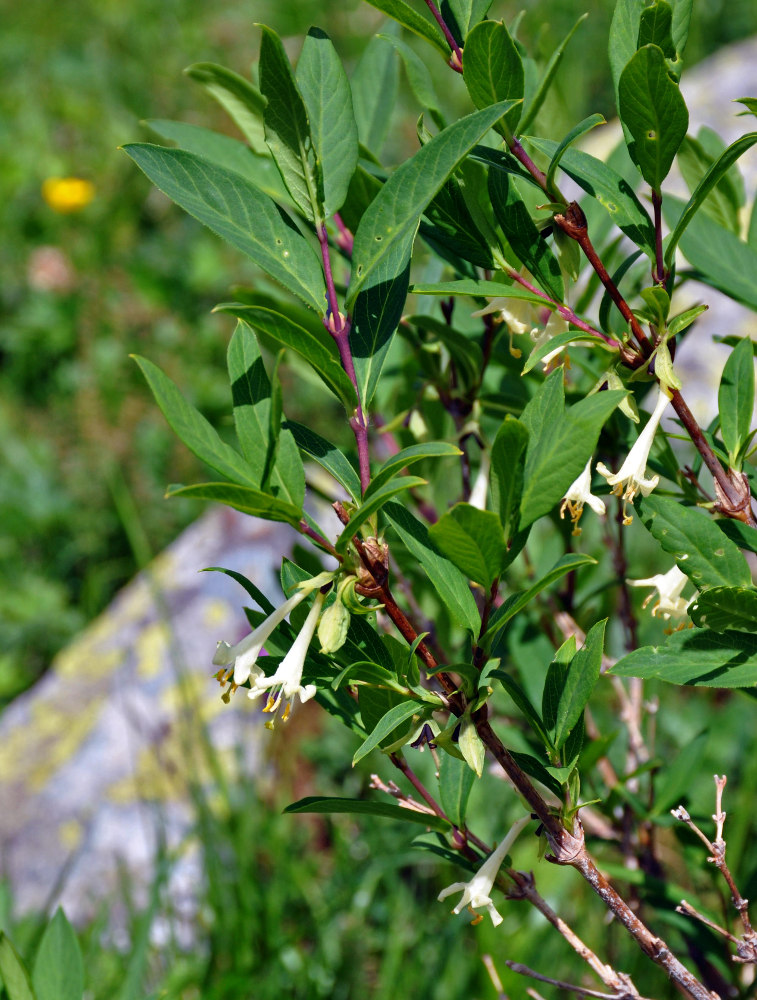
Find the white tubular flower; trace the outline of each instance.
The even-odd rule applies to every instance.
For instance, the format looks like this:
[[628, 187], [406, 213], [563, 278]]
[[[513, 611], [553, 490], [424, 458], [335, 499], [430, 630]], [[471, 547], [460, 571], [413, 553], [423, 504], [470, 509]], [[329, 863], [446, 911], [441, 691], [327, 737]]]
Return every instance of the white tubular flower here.
[[489, 484], [490, 462], [489, 453], [486, 451], [482, 451], [479, 471], [467, 502], [472, 506], [480, 510], [486, 510], [486, 504]]
[[585, 503], [599, 516], [605, 516], [606, 508], [603, 500], [591, 494], [591, 459], [589, 459], [582, 473], [572, 484], [568, 489], [562, 501], [560, 512], [561, 520], [567, 508], [573, 527], [573, 536], [579, 536], [582, 530], [579, 526], [579, 521], [582, 515]]
[[[466, 904], [471, 909], [485, 908], [491, 917], [494, 926], [498, 926], [503, 920], [493, 904], [490, 894], [502, 863], [510, 848], [521, 831], [531, 820], [531, 816], [526, 816], [516, 822], [495, 850], [489, 856], [469, 882], [457, 882], [443, 889], [438, 896], [439, 901], [461, 890], [463, 894], [461, 899], [452, 912], [458, 915]], [[480, 915], [475, 922], [481, 919]]]
[[[254, 683], [258, 678], [263, 676], [263, 671], [255, 664], [265, 643], [274, 630], [287, 616], [312, 590], [320, 588], [333, 579], [333, 573], [322, 573], [297, 585], [297, 592], [280, 606], [254, 630], [234, 646], [224, 641], [219, 641], [212, 663], [222, 668], [217, 675], [219, 681], [223, 684], [233, 676], [232, 687], [237, 687], [245, 683], [252, 674]], [[228, 693], [224, 700], [228, 700]]]
[[[545, 326], [542, 331], [531, 332], [531, 338], [534, 342], [536, 349], [560, 334], [568, 332], [569, 324], [556, 309], [551, 313]], [[551, 364], [565, 350], [564, 346], [558, 348], [542, 357], [541, 362], [544, 372], [549, 371]]]
[[688, 600], [682, 597], [681, 593], [688, 580], [687, 576], [675, 564], [666, 574], [657, 574], [651, 578], [626, 581], [630, 586], [639, 587], [643, 586], [655, 588], [644, 601], [642, 607], [646, 608], [653, 599], [656, 592], [660, 598], [652, 609], [652, 616], [660, 614], [665, 619], [685, 617], [692, 598]]
[[626, 513], [626, 502], [632, 502], [637, 492], [647, 497], [659, 483], [659, 475], [654, 475], [650, 479], [645, 478], [646, 466], [654, 437], [664, 411], [670, 401], [669, 397], [661, 386], [656, 404], [652, 415], [629, 453], [618, 473], [614, 474], [601, 462], [596, 465], [597, 470], [607, 481], [615, 495], [622, 497], [624, 505], [624, 524], [629, 525], [632, 521], [632, 517]]
[[[283, 696], [288, 702], [281, 721], [286, 721], [290, 713], [294, 696], [299, 695], [300, 701], [304, 703], [316, 694], [316, 685], [301, 685], [302, 675], [308, 648], [313, 637], [326, 595], [319, 591], [305, 621], [293, 644], [273, 675], [269, 677], [259, 676], [255, 678], [248, 694], [248, 698], [255, 699], [266, 691], [270, 692], [263, 712], [276, 713]], [[273, 723], [266, 723], [270, 728]]]

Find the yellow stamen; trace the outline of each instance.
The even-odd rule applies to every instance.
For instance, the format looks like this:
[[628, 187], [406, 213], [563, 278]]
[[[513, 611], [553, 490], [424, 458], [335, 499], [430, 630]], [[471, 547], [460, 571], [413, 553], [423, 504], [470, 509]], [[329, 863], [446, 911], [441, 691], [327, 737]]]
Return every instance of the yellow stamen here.
[[277, 701], [273, 693], [270, 693], [267, 700], [266, 704], [262, 711], [265, 713], [269, 713], [274, 711], [277, 705]]
[[291, 701], [289, 701], [282, 715], [282, 722], [286, 722], [289, 717], [291, 709]]

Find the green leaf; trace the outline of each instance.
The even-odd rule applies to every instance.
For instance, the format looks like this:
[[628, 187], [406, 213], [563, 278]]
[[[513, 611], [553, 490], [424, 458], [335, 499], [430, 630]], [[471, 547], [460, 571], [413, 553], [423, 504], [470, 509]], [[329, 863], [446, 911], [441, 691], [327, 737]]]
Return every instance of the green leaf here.
[[334, 395], [340, 399], [350, 414], [354, 411], [356, 400], [354, 389], [340, 362], [337, 347], [330, 335], [324, 330], [322, 335], [316, 335], [314, 331], [303, 327], [284, 315], [266, 308], [235, 303], [225, 303], [216, 307], [216, 311], [230, 313], [299, 355], [314, 369]]
[[[624, 69], [639, 47], [647, 42], [640, 39], [641, 18], [648, 0], [617, 0], [610, 29], [609, 48], [610, 65], [617, 99], [619, 81]], [[673, 45], [679, 58], [684, 51], [688, 35], [692, 4], [693, 0], [674, 0], [671, 32]]]
[[[697, 279], [724, 292], [731, 297], [753, 309], [757, 309], [757, 284], [752, 276], [757, 273], [757, 250], [700, 211], [689, 223], [680, 241], [680, 251], [696, 271]], [[663, 202], [663, 212], [667, 222], [672, 225], [683, 203], [668, 195]]]
[[267, 102], [264, 114], [265, 139], [293, 200], [306, 217], [318, 226], [322, 223], [324, 214], [323, 205], [324, 197], [323, 176], [310, 126], [307, 109], [280, 39], [272, 29], [261, 24], [262, 33], [259, 64], [259, 75], [261, 91]]
[[492, 246], [498, 242], [493, 234], [491, 246], [476, 224], [470, 212], [463, 185], [460, 184], [457, 177], [451, 177], [425, 211], [425, 219], [421, 222], [421, 236], [435, 249], [438, 245], [448, 251], [448, 258], [454, 267], [457, 257], [483, 268], [494, 269]]
[[485, 747], [468, 712], [467, 711], [461, 720], [458, 743], [458, 747], [467, 765], [479, 778], [482, 776], [486, 753]]
[[412, 445], [402, 450], [385, 461], [377, 473], [373, 476], [364, 498], [366, 500], [385, 484], [404, 469], [423, 459], [457, 457], [463, 454], [456, 445], [439, 441]]
[[301, 507], [304, 499], [305, 485], [304, 471], [297, 447], [289, 429], [281, 430], [276, 438], [271, 431], [271, 387], [254, 334], [246, 324], [240, 321], [229, 345], [227, 361], [232, 394], [235, 429], [245, 458], [255, 475], [255, 486], [262, 487], [269, 480], [275, 496], [281, 496], [297, 507]]
[[510, 753], [513, 758], [521, 769], [532, 778], [538, 781], [551, 791], [558, 799], [563, 799], [563, 790], [561, 784], [556, 780], [539, 759], [530, 754], [511, 750]]
[[430, 540], [427, 527], [400, 504], [390, 503], [384, 508], [384, 513], [409, 551], [416, 559], [428, 577], [440, 601], [444, 604], [453, 620], [460, 626], [468, 630], [473, 637], [480, 631], [481, 617], [466, 578], [454, 564], [440, 554]]
[[575, 636], [571, 636], [563, 642], [556, 652], [548, 668], [544, 681], [541, 710], [545, 726], [550, 730], [554, 730], [557, 719], [557, 713], [567, 676], [570, 664], [577, 652]]
[[276, 610], [274, 606], [262, 592], [259, 588], [243, 575], [233, 570], [221, 567], [211, 566], [213, 567], [206, 567], [200, 572], [220, 572], [235, 580], [260, 607], [263, 613], [267, 616], [273, 614]]
[[752, 342], [749, 337], [744, 337], [730, 354], [723, 371], [718, 393], [718, 405], [722, 438], [729, 455], [729, 464], [732, 468], [741, 469], [741, 453], [750, 436], [755, 397], [754, 355]]
[[601, 428], [613, 410], [625, 397], [624, 391], [614, 390], [595, 394], [580, 401], [566, 411], [564, 406], [563, 369], [557, 369], [545, 381], [524, 410], [521, 419], [529, 431], [520, 514], [520, 528], [526, 527], [551, 510], [564, 496], [570, 486], [583, 470], [595, 449]]
[[191, 78], [202, 85], [205, 89], [227, 112], [256, 153], [267, 157], [269, 153], [264, 140], [263, 117], [266, 101], [258, 89], [248, 80], [236, 73], [222, 66], [207, 61], [189, 66], [184, 72]]
[[393, 48], [379, 36], [373, 36], [365, 48], [351, 79], [354, 111], [360, 142], [375, 155], [380, 153], [391, 125], [392, 113], [397, 101], [399, 85], [399, 69], [397, 55]]
[[185, 399], [174, 383], [152, 362], [136, 355], [131, 355], [139, 366], [160, 408], [170, 427], [188, 448], [202, 461], [232, 481], [258, 485], [254, 471], [240, 455], [223, 441], [209, 422], [192, 406]]
[[531, 292], [519, 285], [468, 278], [460, 280], [428, 284], [417, 284], [410, 286], [409, 291], [414, 294], [425, 295], [455, 296], [462, 295], [473, 297], [504, 297], [523, 300], [541, 306], [545, 305], [543, 297]]
[[326, 292], [321, 263], [315, 252], [279, 207], [255, 186], [233, 170], [226, 169], [185, 151], [136, 142], [122, 147], [155, 185], [182, 208], [250, 258], [262, 269], [321, 315], [325, 314]]
[[352, 465], [338, 448], [310, 428], [295, 421], [286, 421], [284, 427], [290, 430], [298, 447], [304, 451], [334, 477], [353, 499], [359, 502], [361, 498], [361, 487], [359, 478]]
[[361, 290], [356, 299], [352, 314], [352, 327], [350, 333], [350, 344], [362, 403], [365, 409], [370, 405], [393, 337], [403, 313], [407, 298], [410, 269], [409, 262], [404, 270]]
[[524, 424], [509, 415], [499, 428], [491, 449], [491, 472], [490, 479], [493, 507], [498, 511], [506, 543], [510, 547], [518, 527], [520, 504], [523, 486], [524, 465], [528, 441], [528, 431]]
[[505, 553], [504, 537], [498, 516], [491, 511], [482, 511], [466, 503], [458, 503], [429, 528], [429, 536], [439, 550], [469, 578], [484, 587], [488, 593], [494, 580], [499, 577]]
[[397, 690], [399, 686], [394, 675], [383, 667], [370, 661], [359, 661], [348, 665], [331, 681], [331, 689], [336, 690], [345, 683], [351, 683], [362, 682], [381, 687], [387, 687]]
[[[501, 112], [510, 131], [514, 131], [521, 115], [525, 83], [523, 61], [503, 21], [482, 21], [471, 30], [466, 39], [463, 66], [463, 78], [474, 105], [482, 109], [506, 101], [513, 102], [514, 106]], [[491, 123], [496, 128], [498, 119]]]
[[641, 48], [650, 44], [658, 46], [662, 51], [666, 59], [675, 60], [677, 55], [672, 36], [672, 6], [665, 0], [658, 0], [642, 10], [640, 19], [637, 48]]
[[490, 620], [489, 628], [481, 640], [480, 645], [488, 645], [510, 620], [524, 608], [540, 593], [567, 573], [572, 572], [584, 565], [596, 565], [596, 559], [590, 556], [576, 553], [567, 553], [559, 559], [549, 571], [527, 590], [510, 595], [500, 607], [496, 609]]
[[597, 335], [578, 330], [573, 330], [565, 333], [556, 335], [544, 343], [534, 348], [523, 366], [522, 372], [523, 376], [530, 371], [547, 355], [561, 348], [572, 344], [598, 347], [610, 353], [615, 353], [615, 349], [604, 340]]
[[474, 783], [474, 773], [465, 762], [445, 753], [440, 756], [439, 777], [439, 788], [441, 803], [445, 813], [453, 824], [460, 828], [464, 826], [468, 799]]
[[[593, 156], [575, 149], [567, 149], [560, 161], [561, 169], [574, 180], [608, 212], [613, 222], [638, 246], [653, 260], [655, 256], [655, 232], [651, 219], [628, 182], [609, 166]], [[528, 144], [548, 156], [553, 156], [558, 144], [550, 140], [528, 137]]]
[[440, 103], [436, 94], [432, 76], [424, 62], [407, 43], [393, 36], [380, 34], [378, 37], [392, 45], [402, 58], [408, 82], [413, 92], [423, 108], [428, 109], [435, 121], [441, 121]]
[[[449, 57], [449, 47], [443, 34], [436, 21], [419, 13], [403, 0], [367, 0], [370, 4], [415, 34], [425, 39], [435, 46], [445, 59]], [[376, 80], [373, 85], [378, 87], [380, 83]]]
[[578, 19], [550, 57], [540, 82], [533, 94], [527, 101], [519, 125], [520, 133], [526, 133], [535, 119], [545, 100], [556, 74], [567, 46], [569, 42], [581, 23], [588, 17], [588, 13], [584, 13]]
[[713, 587], [697, 595], [689, 606], [688, 611], [695, 625], [718, 632], [730, 630], [757, 633], [757, 591], [753, 588], [735, 587]]
[[436, 195], [448, 177], [476, 143], [480, 141], [507, 106], [503, 104], [464, 117], [438, 134], [393, 173], [365, 212], [355, 235], [352, 276], [346, 299], [348, 308], [363, 288], [391, 280], [403, 272], [408, 265], [421, 214]]
[[223, 483], [204, 483], [188, 486], [175, 485], [168, 488], [166, 497], [180, 496], [192, 499], [200, 499], [225, 504], [247, 514], [268, 520], [284, 522], [298, 528], [303, 515], [302, 509], [285, 501], [254, 488]]
[[651, 495], [636, 500], [636, 507], [645, 526], [666, 552], [674, 556], [679, 567], [700, 591], [712, 587], [730, 586], [747, 587], [751, 586], [751, 573], [744, 557], [736, 545], [723, 534], [708, 514], [690, 509], [675, 501]]
[[596, 623], [590, 630], [586, 637], [585, 643], [572, 659], [568, 671], [557, 709], [554, 736], [554, 743], [557, 750], [562, 749], [568, 737], [581, 718], [585, 707], [589, 700], [599, 678], [602, 660], [604, 637], [607, 618]]
[[4, 932], [0, 931], [0, 977], [3, 981], [8, 995], [8, 1000], [37, 1000], [33, 991], [28, 973], [19, 955], [10, 940]]
[[690, 791], [692, 783], [692, 775], [699, 774], [709, 735], [707, 730], [696, 736], [692, 741], [682, 748], [674, 759], [655, 779], [654, 805], [649, 813], [650, 817], [661, 816], [680, 804]]
[[725, 518], [715, 522], [720, 530], [740, 548], [757, 553], [757, 531], [756, 529], [741, 522]]
[[420, 715], [428, 709], [416, 701], [405, 701], [392, 707], [382, 718], [367, 738], [354, 754], [352, 762], [353, 766], [380, 744], [382, 740], [390, 734], [405, 721], [410, 719], [415, 715]]
[[33, 986], [37, 1000], [81, 1000], [84, 987], [84, 971], [81, 951], [78, 940], [60, 906], [45, 930], [36, 955], [32, 978]]
[[375, 815], [395, 819], [401, 822], [414, 822], [442, 832], [449, 831], [449, 824], [436, 815], [416, 812], [385, 802], [355, 800], [346, 798], [310, 796], [291, 804], [284, 809], [284, 813], [317, 813], [322, 814], [343, 813]]
[[555, 172], [566, 150], [579, 138], [598, 125], [606, 124], [606, 120], [601, 114], [595, 113], [581, 121], [570, 130], [557, 147], [550, 161], [546, 176], [547, 189], [551, 188]]
[[460, 46], [464, 45], [467, 35], [474, 26], [483, 20], [492, 4], [492, 0], [442, 0], [440, 7], [441, 13], [451, 32]]
[[[739, 214], [745, 199], [743, 195], [743, 181], [737, 168], [734, 164], [720, 179], [705, 198], [701, 205], [701, 210], [734, 234], [740, 235], [741, 228]], [[725, 146], [719, 145], [716, 152], [711, 149], [717, 140], [711, 137], [700, 128], [699, 137], [706, 139], [706, 143], [687, 135], [680, 147], [677, 156], [677, 164], [689, 190], [693, 194], [708, 171], [725, 150]]]
[[490, 170], [488, 181], [489, 193], [495, 216], [510, 246], [520, 262], [524, 264], [544, 290], [554, 300], [562, 303], [564, 296], [564, 286], [559, 264], [557, 260], [530, 215], [525, 203], [518, 192], [514, 178], [502, 171]]
[[396, 480], [387, 482], [373, 492], [369, 499], [365, 500], [352, 514], [349, 522], [343, 529], [336, 543], [336, 550], [340, 553], [345, 553], [350, 542], [361, 526], [376, 513], [394, 496], [401, 492], [421, 485], [425, 485], [426, 481], [419, 477], [407, 476]]
[[358, 160], [358, 132], [353, 110], [351, 89], [340, 60], [328, 36], [318, 28], [311, 28], [307, 34], [297, 66], [296, 79], [307, 110], [313, 142], [323, 176], [324, 210], [327, 219], [342, 207]]
[[668, 268], [672, 266], [675, 250], [684, 232], [707, 197], [725, 176], [730, 168], [746, 150], [752, 147], [757, 140], [757, 132], [751, 132], [741, 137], [729, 146], [710, 167], [695, 189], [679, 218], [673, 231], [666, 240], [665, 249], [665, 264]]
[[621, 658], [612, 669], [612, 675], [654, 678], [674, 684], [727, 688], [754, 686], [757, 682], [757, 636], [748, 633], [727, 631], [720, 633], [705, 629], [691, 629], [673, 633], [663, 645], [643, 647]]
[[658, 192], [669, 171], [676, 153], [686, 134], [689, 119], [685, 102], [678, 86], [670, 77], [662, 50], [656, 45], [646, 45], [635, 53], [621, 74], [618, 87], [619, 116], [633, 138], [628, 147], [629, 153], [649, 185]]
[[162, 138], [174, 143], [181, 148], [217, 165], [235, 171], [274, 200], [288, 204], [290, 199], [277, 168], [269, 155], [256, 155], [245, 143], [197, 125], [165, 120], [149, 120], [144, 122], [153, 132]]
[[489, 677], [498, 679], [528, 722], [531, 727], [538, 735], [548, 750], [553, 748], [553, 744], [538, 713], [526, 694], [514, 678], [501, 669], [495, 669], [490, 673]]

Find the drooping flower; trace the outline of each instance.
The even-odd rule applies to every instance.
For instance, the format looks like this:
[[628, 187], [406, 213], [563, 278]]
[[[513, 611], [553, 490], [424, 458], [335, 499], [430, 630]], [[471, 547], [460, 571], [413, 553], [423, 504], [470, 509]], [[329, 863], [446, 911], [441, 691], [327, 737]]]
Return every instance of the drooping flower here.
[[529, 331], [532, 337], [537, 336], [540, 332], [537, 314], [533, 304], [526, 300], [510, 298], [499, 297], [493, 299], [482, 309], [472, 313], [473, 318], [499, 312], [501, 320], [507, 325], [510, 337], [510, 352], [512, 356], [517, 358], [521, 356], [521, 351], [513, 347], [512, 340], [513, 336], [521, 335]]
[[588, 504], [593, 511], [599, 516], [604, 516], [606, 509], [603, 500], [591, 494], [591, 459], [589, 459], [582, 473], [569, 487], [562, 501], [560, 509], [560, 516], [562, 519], [567, 508], [573, 527], [572, 535], [576, 536], [580, 535], [582, 530], [578, 525], [583, 512], [584, 505]]
[[93, 199], [95, 195], [95, 187], [90, 181], [80, 178], [73, 177], [61, 178], [49, 177], [42, 183], [42, 195], [49, 207], [61, 214], [69, 214], [77, 212], [86, 207]]
[[[557, 336], [568, 331], [570, 323], [556, 310], [551, 313], [543, 330], [535, 332], [531, 330], [531, 338], [534, 342], [535, 349], [540, 347]], [[553, 361], [563, 353], [564, 345], [545, 355], [540, 359], [544, 372], [549, 371]]]
[[671, 399], [660, 386], [658, 399], [652, 415], [627, 456], [618, 473], [614, 474], [602, 463], [597, 463], [596, 469], [607, 481], [615, 495], [622, 497], [624, 518], [622, 522], [626, 525], [632, 523], [632, 516], [627, 514], [626, 503], [632, 502], [637, 492], [647, 497], [659, 483], [659, 476], [655, 475], [645, 479], [646, 467], [650, 450], [663, 413]]
[[[315, 632], [326, 594], [319, 592], [316, 597], [305, 621], [293, 644], [273, 675], [266, 677], [261, 673], [254, 678], [247, 697], [255, 699], [268, 691], [268, 698], [263, 711], [267, 713], [276, 713], [283, 697], [288, 703], [281, 720], [285, 722], [290, 713], [295, 695], [304, 703], [316, 694], [316, 685], [302, 685], [302, 675], [309, 646]], [[273, 724], [267, 723], [269, 727]]]
[[490, 896], [494, 883], [502, 863], [510, 848], [521, 831], [531, 820], [531, 816], [525, 816], [515, 823], [496, 849], [488, 857], [469, 882], [456, 882], [442, 890], [437, 897], [439, 901], [461, 890], [463, 894], [461, 899], [452, 912], [458, 915], [466, 904], [471, 909], [485, 908], [491, 917], [494, 926], [498, 926], [503, 919], [496, 909]]
[[[263, 675], [263, 671], [255, 665], [266, 641], [276, 628], [287, 616], [308, 594], [332, 581], [335, 574], [325, 572], [298, 584], [296, 593], [281, 605], [247, 636], [233, 646], [224, 641], [219, 641], [212, 663], [222, 668], [216, 676], [223, 685], [231, 679], [232, 689], [242, 685], [252, 676], [254, 682]], [[224, 698], [228, 700], [229, 691]]]
[[666, 574], [657, 574], [650, 578], [626, 581], [630, 586], [639, 587], [650, 587], [654, 588], [644, 601], [642, 607], [646, 608], [653, 599], [656, 591], [659, 598], [652, 609], [652, 616], [662, 615], [665, 620], [672, 618], [681, 618], [686, 616], [688, 607], [693, 598], [687, 600], [680, 595], [688, 580], [687, 576], [675, 564]]

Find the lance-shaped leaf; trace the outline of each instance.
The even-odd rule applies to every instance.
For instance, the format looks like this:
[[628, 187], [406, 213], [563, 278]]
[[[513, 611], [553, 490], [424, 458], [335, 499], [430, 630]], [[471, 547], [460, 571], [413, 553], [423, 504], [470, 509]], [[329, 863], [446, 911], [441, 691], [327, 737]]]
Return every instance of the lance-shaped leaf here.
[[361, 486], [359, 478], [354, 468], [345, 455], [334, 445], [307, 426], [294, 421], [287, 421], [285, 427], [290, 430], [298, 447], [312, 458], [334, 477], [354, 500], [359, 501], [361, 497]]
[[439, 817], [431, 813], [417, 812], [386, 802], [359, 800], [335, 797], [313, 797], [304, 798], [286, 807], [284, 812], [288, 813], [349, 814], [360, 814], [384, 817], [394, 819], [400, 822], [413, 822], [443, 832], [449, 831], [449, 824]]
[[675, 501], [657, 496], [652, 495], [636, 500], [636, 507], [644, 525], [667, 553], [674, 556], [679, 567], [700, 591], [712, 587], [728, 586], [747, 587], [751, 585], [751, 572], [738, 546], [723, 534], [709, 515], [686, 507]]
[[490, 478], [493, 507], [498, 511], [508, 553], [514, 558], [520, 549], [514, 542], [518, 526], [523, 485], [524, 466], [528, 439], [528, 431], [524, 424], [509, 415], [502, 424], [494, 440], [491, 451], [491, 474]]
[[634, 140], [628, 146], [630, 155], [653, 190], [659, 192], [688, 127], [688, 113], [684, 99], [676, 82], [671, 79], [663, 52], [657, 45], [646, 45], [636, 52], [623, 71], [618, 86], [619, 116]]
[[557, 369], [546, 380], [524, 410], [521, 419], [529, 431], [529, 437], [520, 512], [520, 528], [524, 528], [554, 508], [583, 469], [595, 449], [601, 428], [614, 408], [624, 399], [625, 393], [619, 390], [613, 390], [586, 397], [566, 411], [564, 403], [563, 376], [562, 369]]
[[454, 825], [464, 827], [468, 800], [474, 783], [474, 776], [472, 771], [464, 762], [446, 753], [440, 756], [439, 767], [439, 788], [441, 803], [445, 813]]
[[397, 480], [386, 482], [355, 510], [351, 517], [349, 522], [343, 529], [336, 544], [336, 550], [340, 553], [346, 552], [349, 543], [354, 536], [365, 522], [376, 513], [392, 498], [402, 491], [426, 484], [426, 480], [413, 476], [407, 476]]
[[229, 345], [227, 362], [232, 394], [235, 429], [245, 458], [255, 473], [257, 487], [270, 483], [271, 492], [298, 507], [302, 507], [305, 486], [304, 471], [297, 446], [290, 430], [271, 427], [271, 386], [255, 336], [249, 327], [240, 321]]
[[328, 36], [318, 28], [311, 28], [307, 34], [297, 66], [296, 79], [308, 113], [311, 135], [323, 177], [324, 209], [326, 217], [333, 215], [343, 205], [358, 159], [358, 133], [353, 110], [351, 88], [340, 60]]
[[456, 624], [466, 629], [474, 636], [478, 634], [481, 622], [480, 615], [466, 578], [454, 564], [440, 554], [429, 538], [427, 527], [399, 503], [389, 503], [383, 510], [402, 541], [427, 575], [439, 598]]
[[572, 658], [558, 702], [554, 732], [554, 743], [557, 750], [562, 749], [568, 737], [581, 718], [585, 707], [599, 678], [603, 652], [604, 634], [607, 621], [606, 618], [593, 626], [588, 633], [584, 644]]
[[565, 137], [560, 142], [551, 158], [546, 177], [547, 188], [551, 188], [555, 172], [564, 153], [579, 138], [598, 125], [606, 124], [606, 119], [600, 114], [596, 113], [584, 119], [571, 129]]
[[156, 186], [181, 207], [232, 245], [250, 257], [256, 264], [321, 315], [325, 314], [326, 292], [321, 263], [315, 252], [278, 206], [258, 188], [236, 172], [209, 162], [189, 152], [152, 145], [135, 143], [122, 147]]
[[325, 329], [322, 335], [301, 326], [285, 315], [266, 308], [227, 302], [216, 307], [216, 311], [229, 313], [271, 337], [283, 346], [300, 354], [317, 373], [328, 387], [342, 402], [350, 413], [354, 410], [356, 399], [353, 387], [340, 362], [337, 347]]
[[173, 431], [200, 460], [234, 482], [258, 486], [255, 470], [232, 448], [222, 440], [207, 419], [188, 403], [176, 385], [155, 365], [147, 359], [133, 355], [144, 375], [160, 409]]
[[457, 446], [446, 442], [430, 442], [409, 446], [387, 460], [373, 477], [365, 495], [366, 500], [387, 482], [397, 475], [404, 469], [422, 460], [432, 458], [459, 457], [462, 453]]
[[437, 194], [448, 177], [470, 150], [487, 132], [509, 106], [508, 102], [466, 116], [442, 131], [406, 161], [393, 173], [364, 214], [356, 233], [353, 254], [353, 270], [346, 301], [349, 307], [361, 290], [401, 274], [408, 265], [421, 214]]
[[392, 707], [381, 719], [367, 738], [354, 754], [352, 763], [355, 764], [374, 749], [402, 723], [427, 710], [423, 705], [414, 701], [410, 702], [406, 701]]
[[0, 931], [0, 978], [4, 983], [9, 1000], [36, 1000], [29, 978], [28, 971], [10, 940], [4, 932]]
[[361, 401], [365, 409], [369, 407], [379, 380], [385, 359], [405, 307], [409, 282], [410, 266], [409, 261], [404, 269], [362, 289], [357, 296], [353, 307], [350, 343]]
[[459, 45], [463, 46], [470, 30], [483, 20], [492, 4], [492, 0], [442, 0], [440, 7], [441, 14]]
[[481, 645], [488, 645], [513, 617], [526, 607], [536, 596], [553, 583], [568, 573], [572, 572], [585, 565], [596, 565], [596, 560], [589, 556], [576, 553], [568, 553], [560, 558], [554, 566], [530, 588], [524, 592], [518, 592], [509, 596], [500, 607], [495, 610], [491, 618], [489, 627], [481, 640]]
[[351, 78], [354, 112], [358, 129], [360, 143], [375, 155], [380, 153], [391, 125], [392, 112], [397, 100], [399, 84], [399, 65], [396, 51], [382, 36], [374, 36], [369, 41]]
[[290, 204], [291, 200], [284, 186], [279, 173], [266, 148], [266, 155], [257, 155], [243, 142], [203, 127], [186, 123], [166, 120], [150, 120], [143, 122], [161, 138], [176, 144], [180, 148], [227, 169], [234, 170], [280, 204]]
[[178, 496], [193, 499], [198, 499], [225, 504], [247, 514], [269, 520], [288, 523], [297, 528], [303, 516], [302, 510], [286, 501], [254, 488], [224, 483], [203, 483], [188, 486], [172, 485], [166, 492], [166, 498]]
[[512, 177], [503, 171], [490, 170], [488, 181], [489, 192], [496, 219], [499, 223], [509, 244], [521, 263], [525, 265], [547, 294], [556, 301], [562, 302], [564, 297], [564, 286], [559, 263], [533, 221], [525, 204], [517, 189]]
[[[600, 160], [584, 152], [570, 148], [561, 156], [561, 169], [573, 179], [607, 211], [616, 225], [653, 260], [655, 253], [655, 233], [652, 221], [630, 185], [621, 175]], [[553, 156], [558, 146], [554, 141], [529, 137], [528, 144], [548, 156]]]
[[429, 17], [424, 16], [403, 0], [367, 0], [370, 4], [415, 34], [425, 39], [437, 48], [446, 59], [449, 55], [449, 47], [441, 30], [436, 21]]
[[81, 950], [75, 933], [64, 914], [60, 906], [45, 930], [36, 955], [32, 977], [32, 982], [36, 1000], [81, 1000], [84, 986], [84, 970]]
[[262, 34], [259, 65], [260, 89], [267, 102], [264, 114], [265, 139], [293, 200], [306, 217], [317, 225], [322, 222], [324, 197], [323, 176], [310, 126], [307, 109], [280, 39], [276, 33], [266, 26], [262, 26]]
[[544, 102], [553, 82], [566, 48], [569, 42], [581, 23], [588, 17], [588, 13], [584, 13], [578, 19], [550, 57], [539, 83], [532, 95], [526, 98], [526, 102], [522, 116], [519, 122], [519, 132], [526, 133], [536, 117]]
[[752, 687], [757, 683], [757, 635], [743, 632], [726, 631], [721, 633], [705, 629], [689, 629], [673, 633], [663, 645], [643, 647], [621, 658], [612, 668], [612, 675], [653, 678], [680, 685], [691, 685], [721, 688]]
[[751, 339], [745, 336], [730, 354], [723, 371], [718, 393], [718, 405], [722, 438], [728, 452], [730, 467], [739, 469], [741, 465], [741, 453], [750, 436], [755, 397], [754, 353]]
[[256, 153], [267, 156], [268, 152], [265, 142], [263, 124], [263, 113], [265, 109], [266, 100], [258, 89], [248, 80], [236, 73], [222, 66], [208, 62], [194, 64], [186, 69], [185, 73], [191, 78], [202, 85], [209, 94], [225, 109]]
[[741, 137], [729, 146], [710, 167], [699, 183], [678, 219], [674, 229], [667, 239], [665, 245], [665, 266], [671, 267], [676, 249], [684, 232], [707, 197], [724, 177], [739, 157], [757, 142], [757, 132], [751, 132]]
[[504, 297], [523, 300], [536, 305], [544, 305], [544, 298], [518, 285], [479, 279], [466, 278], [461, 280], [426, 284], [421, 283], [412, 285], [409, 290], [414, 294], [425, 295], [456, 296], [464, 295], [476, 298]]
[[598, 347], [610, 353], [615, 353], [617, 349], [598, 336], [593, 334], [578, 330], [575, 330], [556, 335], [533, 350], [524, 365], [522, 371], [524, 375], [530, 371], [547, 355], [572, 344]]
[[708, 628], [719, 633], [728, 630], [757, 633], [757, 590], [751, 588], [716, 587], [707, 590], [695, 597], [687, 610], [695, 625]]
[[503, 113], [507, 127], [511, 132], [515, 130], [522, 111], [525, 77], [522, 59], [509, 32], [502, 21], [482, 21], [472, 29], [466, 39], [463, 66], [463, 77], [474, 105], [479, 108], [485, 108], [503, 101], [515, 102], [512, 108]]
[[429, 528], [429, 536], [439, 550], [469, 578], [482, 586], [488, 591], [494, 580], [499, 577], [505, 554], [505, 546], [502, 528], [498, 517], [494, 512], [481, 510], [466, 503], [458, 503]]

